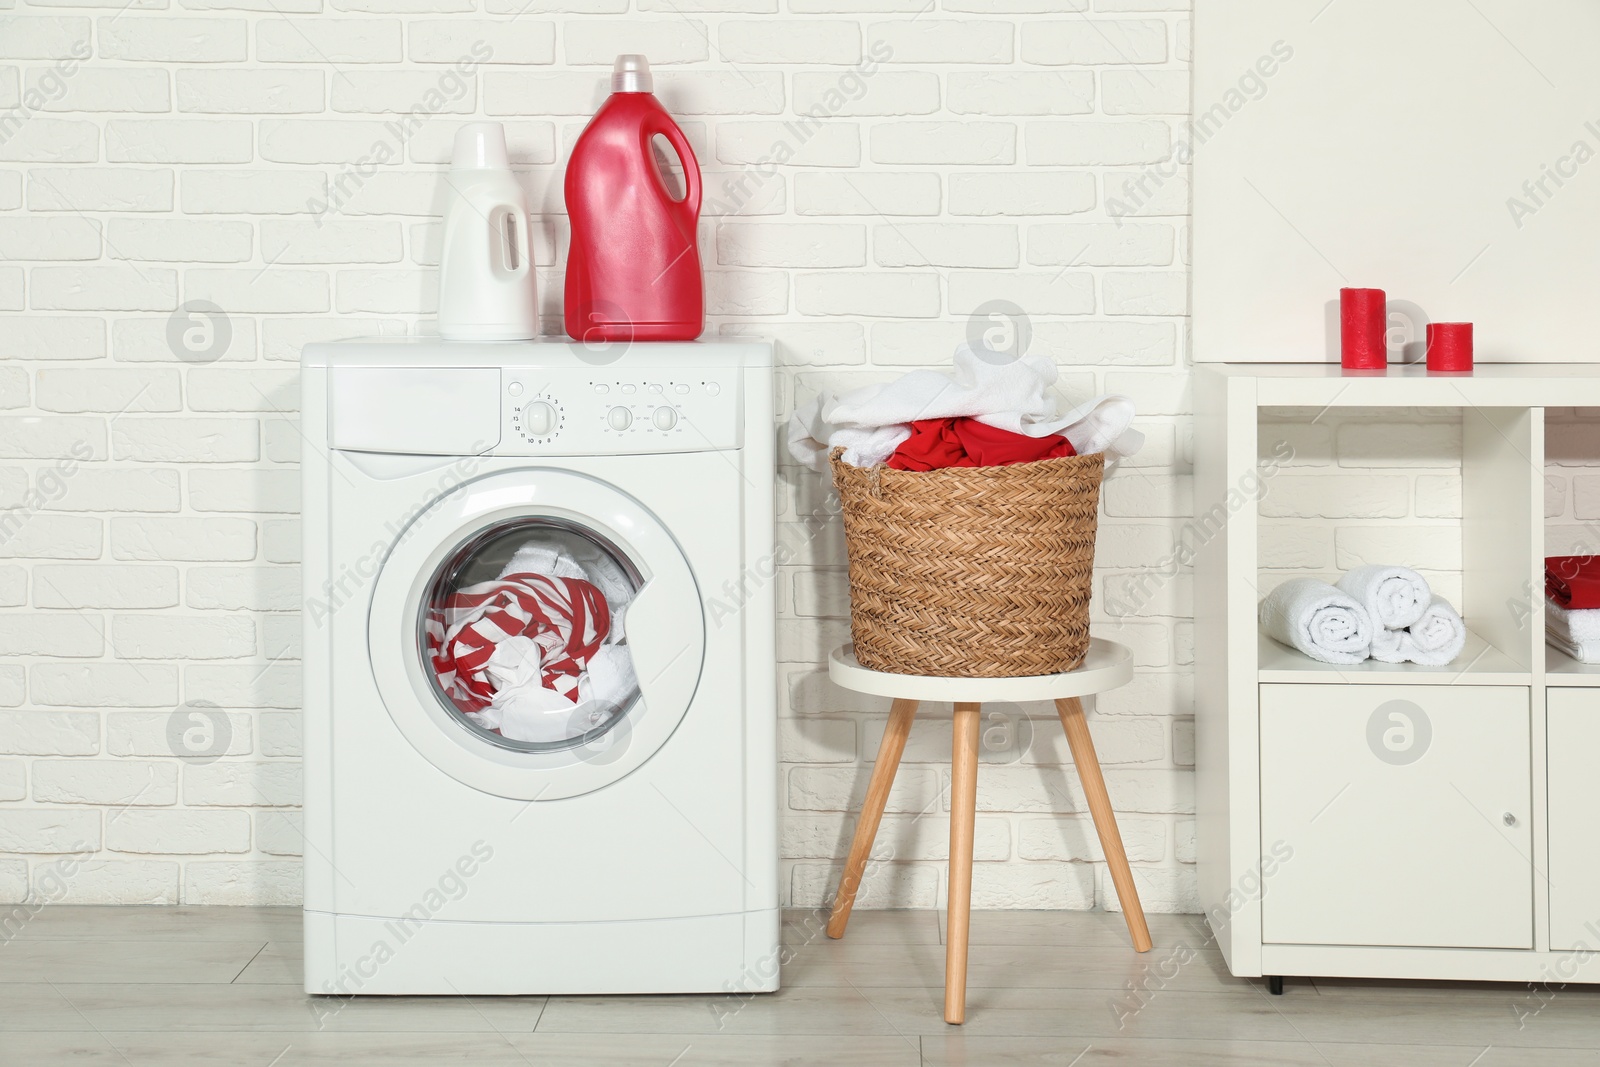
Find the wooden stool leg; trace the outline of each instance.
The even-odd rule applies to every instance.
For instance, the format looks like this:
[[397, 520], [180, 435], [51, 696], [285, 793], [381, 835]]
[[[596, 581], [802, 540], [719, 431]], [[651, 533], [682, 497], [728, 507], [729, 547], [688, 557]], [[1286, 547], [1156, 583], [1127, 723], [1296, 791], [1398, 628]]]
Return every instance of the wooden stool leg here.
[[917, 708], [918, 701], [896, 699], [883, 735], [867, 792], [854, 834], [849, 855], [826, 930], [829, 938], [840, 939], [844, 934]]
[[981, 717], [979, 703], [956, 703], [954, 713], [952, 760], [949, 866], [948, 873], [946, 986], [944, 1019], [948, 1024], [964, 1023], [977, 779]]
[[1140, 952], [1150, 951], [1152, 943], [1111, 804], [1080, 699], [1063, 697], [1055, 702], [1124, 914], [1134, 947]]

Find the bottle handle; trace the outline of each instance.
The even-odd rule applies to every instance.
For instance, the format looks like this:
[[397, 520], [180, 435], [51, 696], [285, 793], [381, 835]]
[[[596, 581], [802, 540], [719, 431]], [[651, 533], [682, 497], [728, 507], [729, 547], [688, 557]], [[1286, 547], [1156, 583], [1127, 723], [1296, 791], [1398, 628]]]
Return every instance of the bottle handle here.
[[487, 214], [497, 262], [490, 265], [513, 277], [524, 276], [531, 268], [531, 240], [529, 219], [514, 203], [502, 202], [493, 206]]
[[645, 133], [646, 151], [653, 161], [653, 155], [650, 151], [650, 140], [657, 134], [664, 136], [673, 147], [683, 168], [685, 183], [685, 195], [681, 201], [676, 201], [668, 194], [667, 199], [685, 210], [691, 227], [698, 218], [702, 194], [701, 176], [697, 160], [687, 140], [679, 127], [663, 115], [646, 124]]

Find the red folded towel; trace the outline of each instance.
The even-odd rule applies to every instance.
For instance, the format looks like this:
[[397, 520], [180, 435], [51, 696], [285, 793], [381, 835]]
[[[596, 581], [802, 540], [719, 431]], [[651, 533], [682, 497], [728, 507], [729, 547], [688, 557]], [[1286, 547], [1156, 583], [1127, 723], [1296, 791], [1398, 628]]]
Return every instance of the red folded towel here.
[[1587, 610], [1600, 608], [1600, 556], [1594, 555], [1546, 557], [1546, 593], [1564, 608], [1575, 610]]
[[954, 467], [996, 466], [1073, 456], [1077, 453], [1068, 439], [1057, 434], [1037, 438], [990, 426], [970, 417], [958, 417], [912, 421], [912, 436], [901, 444], [887, 461], [889, 467], [900, 470], [928, 471]]

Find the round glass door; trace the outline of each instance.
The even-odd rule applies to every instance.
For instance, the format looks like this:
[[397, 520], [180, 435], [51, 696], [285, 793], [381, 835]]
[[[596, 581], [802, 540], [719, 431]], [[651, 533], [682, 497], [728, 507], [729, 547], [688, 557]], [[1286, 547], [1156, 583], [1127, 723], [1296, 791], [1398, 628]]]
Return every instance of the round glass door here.
[[440, 561], [421, 601], [417, 640], [433, 693], [462, 726], [489, 743], [515, 751], [556, 751], [589, 744], [615, 728], [641, 699], [637, 673], [627, 638], [626, 613], [643, 584], [639, 570], [625, 554], [603, 536], [575, 522], [536, 516], [505, 521], [468, 538]]
[[705, 655], [705, 612], [687, 555], [658, 518], [620, 488], [575, 472], [506, 464], [433, 500], [395, 537], [373, 583], [366, 640], [374, 682], [393, 721], [419, 753], [440, 770], [477, 789], [515, 800], [556, 800], [591, 792], [627, 776], [667, 744], [696, 694]]

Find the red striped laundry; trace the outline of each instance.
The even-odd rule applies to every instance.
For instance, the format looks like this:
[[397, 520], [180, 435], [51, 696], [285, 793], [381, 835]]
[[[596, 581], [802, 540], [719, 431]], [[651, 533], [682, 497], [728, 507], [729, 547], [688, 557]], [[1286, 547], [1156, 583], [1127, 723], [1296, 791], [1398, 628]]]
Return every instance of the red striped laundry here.
[[555, 578], [533, 573], [516, 573], [461, 589], [430, 608], [425, 625], [427, 651], [442, 689], [464, 711], [478, 711], [490, 704], [496, 691], [485, 669], [498, 643], [514, 636], [528, 636], [545, 651], [540, 665], [543, 685], [574, 701], [578, 701], [578, 681], [610, 630], [610, 611], [606, 599], [593, 584], [577, 578]]

